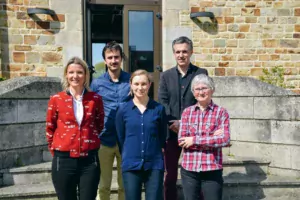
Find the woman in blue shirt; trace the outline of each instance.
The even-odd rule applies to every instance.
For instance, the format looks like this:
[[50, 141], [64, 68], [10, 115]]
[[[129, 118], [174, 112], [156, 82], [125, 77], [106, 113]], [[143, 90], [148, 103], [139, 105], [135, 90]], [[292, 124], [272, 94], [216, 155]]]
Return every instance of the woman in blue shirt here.
[[165, 111], [163, 106], [155, 101], [149, 98], [148, 93], [151, 84], [150, 77], [147, 71], [143, 70], [137, 70], [132, 75], [130, 79], [131, 94], [133, 95], [133, 99], [122, 105], [119, 108], [116, 115], [116, 125], [119, 147], [122, 157], [122, 170], [125, 193], [126, 200], [141, 200], [141, 195], [142, 187], [144, 184], [146, 200], [163, 200], [163, 184], [164, 170], [163, 151], [165, 143], [167, 125]]

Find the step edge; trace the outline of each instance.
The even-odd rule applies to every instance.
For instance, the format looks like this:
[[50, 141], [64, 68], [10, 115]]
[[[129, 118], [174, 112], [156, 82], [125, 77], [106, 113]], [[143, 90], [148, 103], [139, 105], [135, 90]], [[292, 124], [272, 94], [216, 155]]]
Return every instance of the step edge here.
[[[233, 182], [229, 181], [229, 182], [225, 180], [224, 183], [223, 187], [227, 187], [244, 186], [253, 186], [270, 187], [274, 187], [279, 188], [277, 187], [282, 187], [286, 188], [287, 187], [292, 188], [290, 187], [300, 188], [300, 180], [298, 181], [293, 181], [283, 182], [273, 181], [265, 182], [251, 181], [237, 182]], [[54, 195], [56, 194], [54, 188], [52, 191], [51, 189], [49, 190], [37, 192], [29, 192], [10, 194], [12, 193], [6, 194], [0, 194], [0, 198], [19, 197], [26, 197], [42, 195]], [[113, 185], [111, 188], [111, 193], [117, 193], [119, 188]], [[182, 188], [181, 181], [180, 181], [176, 183], [178, 188]], [[31, 186], [37, 185], [35, 184], [28, 184]], [[5, 187], [0, 188], [0, 189], [4, 189]]]
[[[20, 169], [16, 168], [8, 169], [4, 169], [0, 170], [0, 174], [14, 174], [33, 173], [38, 173], [47, 172], [51, 172], [51, 166], [47, 166], [49, 167], [41, 167], [33, 168], [35, 167], [25, 168]], [[256, 164], [259, 166], [269, 166], [270, 163], [272, 163], [268, 161], [262, 162], [249, 161], [251, 160], [247, 161], [229, 161], [223, 162], [223, 166], [230, 167], [248, 165], [252, 164]], [[117, 166], [113, 166], [113, 170], [117, 170]], [[180, 164], [177, 166], [180, 167]]]

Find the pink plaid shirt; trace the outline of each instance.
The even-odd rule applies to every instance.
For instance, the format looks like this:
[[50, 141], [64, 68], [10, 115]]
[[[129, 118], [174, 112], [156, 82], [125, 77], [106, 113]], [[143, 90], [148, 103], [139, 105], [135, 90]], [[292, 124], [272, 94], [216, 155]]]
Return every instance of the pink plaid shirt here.
[[[188, 148], [183, 150], [183, 156], [181, 166], [185, 169], [189, 171], [199, 172], [202, 171], [209, 171], [222, 169], [222, 147], [228, 146], [230, 142], [229, 123], [229, 116], [227, 110], [211, 102], [205, 111], [201, 111], [197, 104], [187, 108], [183, 111], [178, 136], [178, 142], [180, 142], [180, 138], [185, 137], [193, 137], [194, 145]], [[219, 129], [223, 129], [223, 134], [214, 137], [213, 133]]]

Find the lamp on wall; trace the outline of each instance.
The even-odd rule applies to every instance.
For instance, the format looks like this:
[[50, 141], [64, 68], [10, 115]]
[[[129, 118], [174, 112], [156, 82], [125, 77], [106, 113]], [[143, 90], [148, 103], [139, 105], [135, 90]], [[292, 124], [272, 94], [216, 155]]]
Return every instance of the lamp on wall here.
[[192, 12], [194, 13], [190, 13], [190, 18], [197, 24], [202, 24], [207, 23], [211, 24], [214, 23], [214, 19], [215, 17], [213, 13], [211, 12]]
[[50, 16], [56, 15], [54, 11], [49, 9], [43, 8], [28, 8], [27, 10], [27, 14], [30, 15], [43, 14], [52, 15]]

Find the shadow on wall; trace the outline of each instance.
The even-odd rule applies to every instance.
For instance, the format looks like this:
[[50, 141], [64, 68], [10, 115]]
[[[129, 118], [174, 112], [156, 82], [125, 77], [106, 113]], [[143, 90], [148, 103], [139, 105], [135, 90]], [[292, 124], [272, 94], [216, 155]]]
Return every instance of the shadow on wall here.
[[0, 43], [0, 65], [1, 63], [0, 77], [10, 78], [10, 74], [7, 72], [9, 67], [8, 65], [9, 61], [9, 53], [8, 30], [8, 25], [7, 6], [4, 4], [6, 3], [0, 3], [0, 8], [2, 5], [2, 8], [0, 16], [0, 36], [1, 34]]
[[198, 27], [202, 29], [204, 31], [212, 35], [217, 35], [219, 30], [218, 29], [218, 23], [216, 19], [214, 18], [213, 17], [212, 22], [206, 22], [199, 24], [196, 23]]

